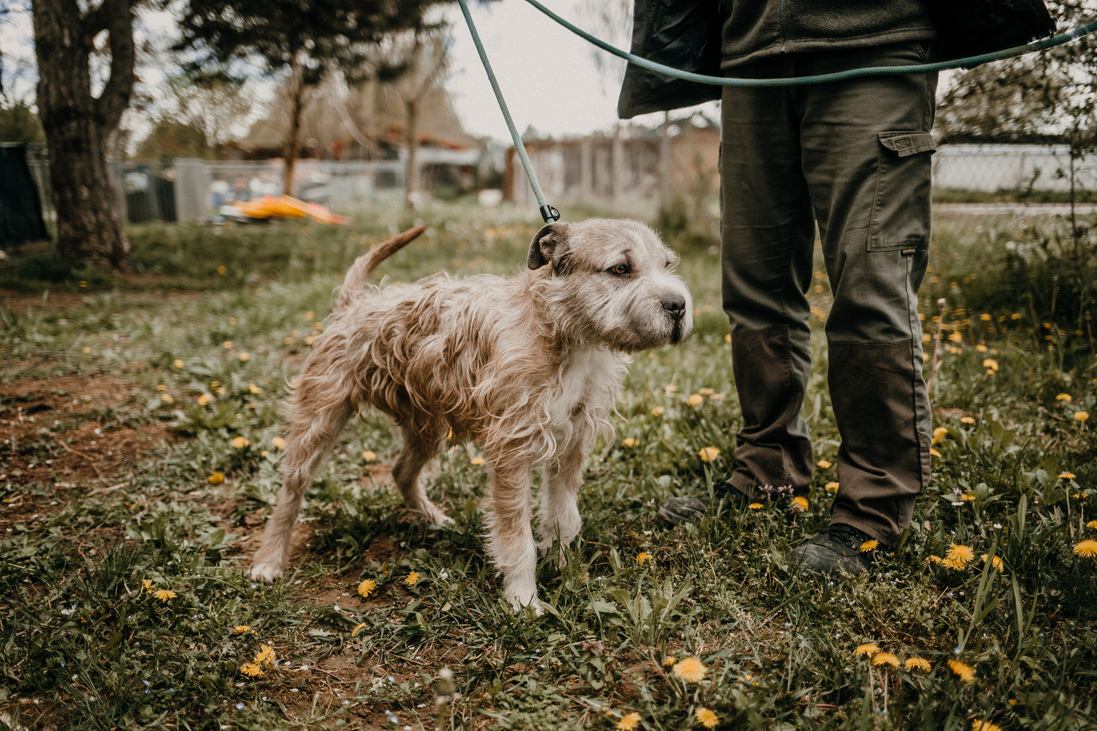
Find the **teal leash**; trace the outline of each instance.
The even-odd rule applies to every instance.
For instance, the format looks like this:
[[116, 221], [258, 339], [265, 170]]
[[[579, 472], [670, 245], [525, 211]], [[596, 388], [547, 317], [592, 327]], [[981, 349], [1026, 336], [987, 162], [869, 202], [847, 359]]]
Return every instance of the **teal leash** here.
[[739, 87], [763, 87], [796, 86], [828, 83], [872, 76], [885, 76], [932, 72], [963, 67], [970, 67], [1044, 50], [1068, 43], [1097, 30], [1097, 20], [1051, 38], [995, 52], [947, 61], [924, 64], [886, 67], [871, 67], [813, 76], [765, 79], [751, 79], [709, 76], [685, 71], [653, 62], [620, 49], [586, 32], [550, 10], [537, 0], [527, 0], [528, 3], [556, 22], [597, 47], [641, 67], [672, 77], [708, 85]]
[[547, 203], [536, 176], [524, 146], [505, 101], [469, 11], [466, 0], [458, 0], [475, 45], [504, 117], [519, 156], [538, 203], [541, 216], [546, 223], [550, 223], [560, 219], [560, 214], [558, 210]]

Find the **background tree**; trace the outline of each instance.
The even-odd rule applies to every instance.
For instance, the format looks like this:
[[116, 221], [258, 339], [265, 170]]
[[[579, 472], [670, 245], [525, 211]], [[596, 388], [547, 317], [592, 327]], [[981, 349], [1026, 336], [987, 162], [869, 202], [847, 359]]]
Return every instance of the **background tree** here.
[[[49, 169], [57, 217], [57, 247], [59, 256], [71, 266], [89, 265], [122, 268], [126, 263], [128, 248], [108, 176], [106, 150], [110, 136], [116, 130], [133, 92], [136, 51], [133, 30], [134, 9], [132, 0], [102, 0], [98, 2], [79, 2], [75, 0], [33, 0], [32, 7], [36, 59], [38, 69], [37, 104], [49, 151]], [[97, 49], [109, 57], [108, 74], [98, 94], [94, 92], [92, 58]]]
[[404, 107], [405, 125], [405, 141], [407, 152], [405, 171], [405, 190], [404, 203], [407, 210], [414, 208], [415, 196], [420, 186], [417, 155], [419, 146], [419, 110], [425, 96], [441, 84], [449, 60], [445, 34], [435, 31], [411, 33], [411, 47], [407, 54], [408, 60], [406, 71], [394, 84], [394, 88]]
[[289, 117], [284, 140], [285, 192], [292, 195], [294, 165], [299, 153], [301, 118], [308, 100], [307, 91], [319, 83], [328, 69], [335, 66], [351, 81], [379, 72], [376, 48], [382, 40], [396, 32], [421, 30], [428, 26], [423, 13], [440, 0], [321, 0], [305, 3], [294, 0], [187, 0], [180, 22], [182, 37], [175, 50], [192, 54], [188, 67], [192, 73], [216, 71], [238, 79], [246, 62], [261, 64], [267, 74], [285, 76], [289, 100]]

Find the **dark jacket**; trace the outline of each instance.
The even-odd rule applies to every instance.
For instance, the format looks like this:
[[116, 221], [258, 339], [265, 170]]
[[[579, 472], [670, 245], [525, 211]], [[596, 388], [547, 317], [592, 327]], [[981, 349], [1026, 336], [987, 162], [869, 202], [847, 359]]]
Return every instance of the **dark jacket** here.
[[[928, 40], [936, 36], [923, 0], [635, 0], [632, 51], [635, 55], [676, 68], [714, 76], [752, 60], [787, 53], [884, 45], [893, 42]], [[619, 117], [626, 119], [639, 114], [688, 106], [720, 97], [720, 88], [678, 80], [631, 65], [627, 69], [618, 106]]]

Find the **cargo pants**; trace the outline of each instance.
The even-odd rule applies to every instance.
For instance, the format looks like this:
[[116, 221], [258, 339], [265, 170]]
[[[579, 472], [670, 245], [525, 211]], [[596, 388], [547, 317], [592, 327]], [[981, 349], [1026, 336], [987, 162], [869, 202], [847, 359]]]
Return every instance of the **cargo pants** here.
[[[815, 468], [809, 429], [801, 414], [811, 363], [808, 290], [812, 283], [816, 226], [833, 298], [826, 324], [829, 392], [841, 440], [836, 460], [839, 486], [830, 522], [851, 525], [892, 548], [910, 523], [916, 496], [923, 492], [929, 479], [931, 413], [922, 371], [922, 335], [916, 300], [929, 258], [932, 136], [937, 75], [933, 73], [868, 78], [801, 87], [725, 88], [722, 99], [721, 175], [722, 301], [731, 325], [733, 372], [744, 419], [734, 452], [738, 465], [729, 482], [748, 496], [760, 485], [791, 486], [798, 494], [807, 491]], [[925, 63], [929, 50], [926, 43], [904, 43], [871, 48], [796, 54], [757, 61], [728, 71], [728, 75], [764, 78], [816, 75], [854, 68]]]

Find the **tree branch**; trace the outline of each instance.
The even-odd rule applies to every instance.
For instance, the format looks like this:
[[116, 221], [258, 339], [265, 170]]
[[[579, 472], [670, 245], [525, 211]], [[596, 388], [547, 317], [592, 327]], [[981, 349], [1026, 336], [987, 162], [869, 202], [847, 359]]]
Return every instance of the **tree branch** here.
[[95, 101], [95, 113], [97, 124], [106, 135], [118, 127], [123, 112], [128, 107], [133, 88], [136, 53], [133, 31], [133, 9], [131, 0], [105, 0], [99, 9], [106, 9], [108, 17], [105, 28], [108, 32], [111, 56], [111, 71], [110, 76], [101, 94]]

